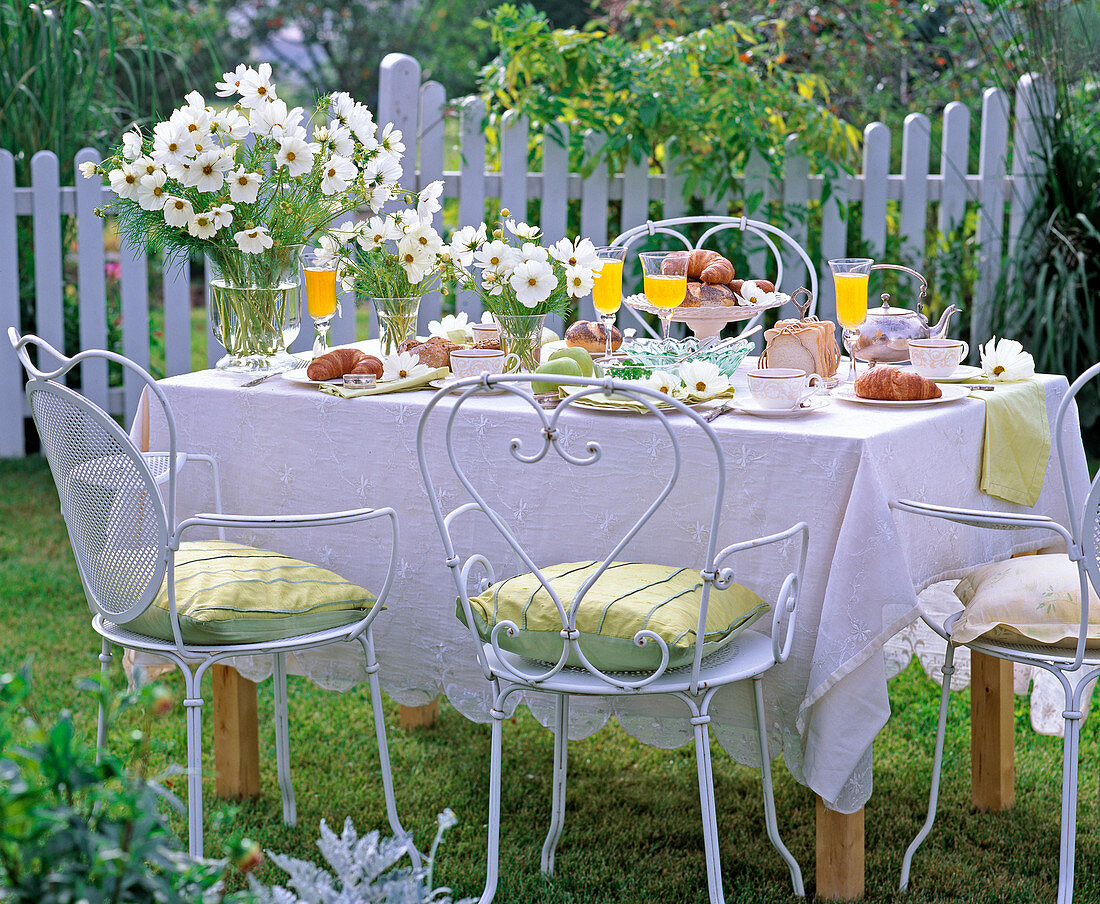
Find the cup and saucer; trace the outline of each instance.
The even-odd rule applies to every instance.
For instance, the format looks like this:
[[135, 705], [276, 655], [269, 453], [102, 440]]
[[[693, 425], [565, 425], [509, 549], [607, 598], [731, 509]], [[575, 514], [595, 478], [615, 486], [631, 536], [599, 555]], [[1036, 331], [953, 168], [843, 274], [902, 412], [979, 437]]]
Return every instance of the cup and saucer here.
[[913, 339], [908, 342], [912, 370], [919, 375], [931, 380], [945, 383], [970, 381], [980, 377], [981, 372], [980, 368], [960, 363], [969, 355], [969, 344], [962, 340], [941, 338], [939, 339]]
[[830, 399], [821, 393], [826, 381], [818, 374], [809, 374], [793, 368], [765, 368], [750, 370], [747, 374], [747, 382], [751, 398], [735, 400], [731, 406], [743, 413], [766, 418], [790, 418], [799, 417], [821, 410], [829, 405]]
[[[485, 372], [491, 375], [516, 372], [519, 368], [520, 362], [516, 354], [508, 354], [498, 349], [461, 348], [452, 350], [450, 354], [450, 364], [451, 374], [445, 378], [431, 381], [428, 385], [438, 390], [457, 391], [459, 382], [464, 379], [478, 376]], [[489, 389], [483, 389], [481, 393], [498, 393], [507, 392], [505, 388], [498, 386]]]

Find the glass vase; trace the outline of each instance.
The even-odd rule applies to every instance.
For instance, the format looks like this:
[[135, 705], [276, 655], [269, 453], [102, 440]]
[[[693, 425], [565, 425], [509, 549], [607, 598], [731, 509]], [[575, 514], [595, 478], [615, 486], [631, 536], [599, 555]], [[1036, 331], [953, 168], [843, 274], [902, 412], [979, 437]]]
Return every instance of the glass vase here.
[[293, 368], [301, 363], [286, 350], [299, 333], [301, 317], [299, 257], [301, 246], [276, 247], [256, 255], [230, 251], [211, 256], [208, 314], [211, 332], [228, 353], [215, 365], [220, 369], [238, 372], [274, 372]]
[[542, 336], [546, 314], [540, 314], [493, 314], [501, 327], [505, 351], [516, 355], [520, 362], [520, 370], [534, 372], [540, 363]]
[[396, 353], [400, 344], [407, 338], [415, 335], [420, 300], [420, 296], [404, 297], [381, 297], [371, 296], [371, 302], [375, 309], [378, 321], [380, 341], [383, 355], [391, 355]]

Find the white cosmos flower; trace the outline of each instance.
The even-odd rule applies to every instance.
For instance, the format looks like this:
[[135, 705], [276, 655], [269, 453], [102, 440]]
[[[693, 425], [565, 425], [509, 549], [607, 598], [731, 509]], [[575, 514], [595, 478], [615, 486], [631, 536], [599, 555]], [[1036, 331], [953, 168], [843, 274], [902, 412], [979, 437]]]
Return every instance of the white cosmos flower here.
[[79, 165], [78, 169], [81, 175], [85, 178], [93, 178], [98, 172], [98, 165], [92, 162], [84, 162]]
[[232, 212], [235, 208], [234, 205], [226, 203], [211, 208], [210, 213], [214, 220], [215, 228], [220, 229], [225, 228], [232, 224], [233, 220]]
[[741, 303], [750, 306], [765, 304], [765, 305], [774, 303], [775, 299], [775, 293], [769, 293], [764, 290], [753, 280], [747, 280], [742, 284], [741, 291]]
[[194, 214], [188, 221], [187, 226], [188, 232], [193, 236], [197, 238], [212, 238], [218, 230], [212, 214], [208, 212]]
[[199, 155], [191, 166], [189, 173], [189, 181], [199, 192], [215, 192], [220, 190], [224, 182], [224, 174], [229, 171], [232, 166], [232, 159], [217, 149], [212, 149]]
[[355, 103], [353, 108], [345, 118], [345, 123], [359, 141], [365, 146], [369, 144], [377, 145], [376, 138], [377, 128], [369, 108], [360, 103]]
[[240, 82], [238, 89], [242, 99], [242, 105], [249, 108], [256, 108], [266, 102], [277, 100], [277, 95], [271, 81], [271, 65], [265, 62], [260, 64], [255, 70], [249, 68]]
[[433, 254], [425, 250], [415, 239], [411, 240], [406, 235], [397, 244], [398, 259], [410, 282], [416, 284], [422, 281], [436, 266], [436, 259]]
[[712, 397], [728, 390], [730, 385], [729, 379], [714, 363], [707, 361], [696, 361], [682, 364], [679, 371], [680, 377], [684, 383], [684, 392], [689, 395], [707, 398]]
[[260, 173], [246, 171], [242, 166], [227, 175], [227, 179], [231, 200], [237, 203], [255, 203], [263, 179]]
[[440, 321], [432, 320], [429, 324], [429, 335], [451, 339], [451, 333], [466, 333], [468, 324], [468, 316], [466, 312], [461, 312], [456, 315], [446, 315]]
[[333, 154], [323, 165], [320, 187], [323, 194], [328, 195], [337, 194], [346, 190], [349, 183], [354, 180], [358, 173], [356, 167], [349, 159], [338, 154]]
[[362, 235], [368, 224], [358, 223], [352, 220], [346, 220], [337, 227], [330, 230], [331, 234], [335, 237], [338, 242], [342, 244], [358, 240]]
[[509, 274], [504, 271], [491, 270], [487, 269], [482, 274], [481, 280], [483, 289], [489, 296], [499, 296], [503, 294], [503, 290], [509, 284]]
[[167, 196], [163, 210], [166, 224], [173, 227], [186, 227], [194, 213], [191, 203], [185, 199], [173, 196]]
[[372, 216], [366, 224], [360, 224], [362, 228], [357, 237], [358, 243], [363, 250], [375, 250], [381, 248], [386, 241], [390, 240], [395, 241], [402, 237], [402, 233], [392, 217]]
[[258, 254], [273, 246], [273, 239], [268, 233], [266, 227], [259, 226], [252, 229], [244, 230], [235, 233], [233, 238], [241, 252], [248, 254]]
[[484, 311], [481, 318], [481, 323], [486, 324], [496, 324], [497, 322], [496, 318], [491, 311]]
[[475, 253], [474, 266], [489, 272], [504, 273], [511, 270], [518, 259], [517, 251], [500, 240], [493, 240], [482, 245]]
[[643, 381], [644, 385], [657, 391], [669, 395], [673, 395], [675, 389], [679, 388], [681, 384], [680, 379], [664, 371], [656, 370], [650, 376]]
[[123, 135], [123, 156], [127, 159], [134, 160], [142, 155], [142, 137], [139, 130], [135, 128], [127, 131]]
[[442, 208], [438, 200], [442, 193], [444, 185], [443, 181], [435, 180], [419, 192], [416, 213], [421, 220], [431, 220], [433, 215]]
[[397, 158], [405, 152], [405, 146], [402, 141], [402, 132], [394, 127], [392, 122], [386, 124], [381, 135], [377, 140], [380, 147], [389, 154]]
[[348, 158], [352, 157], [355, 151], [355, 143], [352, 137], [350, 130], [345, 127], [335, 127], [328, 131], [327, 137], [335, 153]]
[[156, 124], [153, 131], [153, 158], [162, 164], [171, 163], [178, 163], [193, 150], [193, 143], [191, 139], [191, 134], [184, 125], [178, 122], [167, 121]]
[[389, 155], [381, 154], [366, 163], [363, 169], [363, 182], [369, 188], [384, 186], [392, 186], [402, 178], [403, 170], [399, 163]]
[[108, 177], [111, 189], [122, 199], [133, 200], [139, 186], [139, 175], [132, 163], [125, 163], [119, 168], [108, 172]]
[[160, 165], [152, 158], [147, 156], [142, 156], [133, 161], [134, 169], [139, 178], [146, 175], [151, 175], [161, 169]]
[[304, 140], [306, 136], [301, 126], [305, 110], [301, 107], [288, 108], [284, 101], [277, 100], [269, 103], [265, 103], [251, 110], [249, 118], [251, 131], [259, 137], [273, 137], [277, 139], [287, 137], [296, 137]]
[[235, 71], [223, 73], [222, 81], [215, 84], [217, 96], [222, 97], [230, 97], [239, 92], [242, 80], [247, 76], [249, 68], [247, 65], [242, 63], [237, 66]]
[[162, 170], [158, 170], [153, 173], [142, 176], [136, 194], [136, 199], [141, 207], [146, 210], [158, 210], [163, 209], [168, 196], [165, 192], [164, 187], [168, 175]]
[[587, 295], [592, 291], [595, 276], [594, 271], [584, 266], [565, 266], [565, 282], [568, 296], [579, 298]]
[[581, 267], [591, 270], [596, 268], [598, 260], [594, 244], [588, 239], [578, 237], [574, 243], [565, 237], [549, 247], [549, 255], [568, 267]]
[[286, 166], [290, 175], [295, 178], [311, 171], [318, 146], [307, 142], [299, 138], [288, 137], [279, 139], [279, 148], [275, 160], [278, 167]]
[[506, 228], [514, 235], [518, 238], [525, 240], [532, 241], [536, 240], [540, 234], [540, 228], [523, 222], [518, 222], [512, 218], [508, 218], [505, 224]]
[[518, 301], [527, 307], [532, 308], [546, 300], [557, 286], [558, 282], [556, 274], [549, 263], [536, 260], [528, 260], [517, 263], [509, 278], [509, 283], [516, 295]]
[[209, 131], [213, 118], [214, 112], [213, 108], [207, 105], [202, 95], [197, 91], [193, 91], [184, 96], [188, 104], [177, 111], [186, 115], [195, 128], [190, 131]]
[[443, 249], [442, 239], [436, 231], [428, 222], [417, 220], [407, 227], [401, 240], [415, 243], [423, 252], [436, 257]]
[[318, 246], [315, 250], [314, 260], [317, 265], [321, 267], [326, 266], [336, 259], [341, 247], [339, 242], [333, 237], [329, 235], [323, 235], [318, 241]]
[[982, 372], [982, 376], [993, 381], [1012, 381], [1030, 379], [1035, 376], [1035, 363], [1032, 355], [1024, 351], [1022, 345], [1018, 341], [1004, 338], [998, 341], [994, 335], [987, 344], [979, 347]]
[[229, 135], [233, 139], [239, 141], [247, 137], [250, 131], [250, 123], [248, 118], [241, 113], [234, 106], [214, 114], [212, 125], [212, 131]]
[[337, 117], [346, 120], [353, 110], [356, 104], [353, 98], [346, 92], [334, 92], [330, 98], [330, 111]]
[[453, 260], [462, 267], [468, 268], [473, 265], [475, 253], [486, 241], [486, 227], [484, 222], [477, 227], [465, 226], [452, 233], [449, 251]]
[[431, 368], [424, 364], [420, 363], [418, 356], [412, 352], [402, 352], [383, 358], [383, 381], [395, 381], [419, 377], [430, 372]]
[[531, 261], [544, 262], [549, 262], [549, 253], [547, 249], [533, 242], [524, 242], [520, 250], [519, 255], [521, 260], [527, 262]]

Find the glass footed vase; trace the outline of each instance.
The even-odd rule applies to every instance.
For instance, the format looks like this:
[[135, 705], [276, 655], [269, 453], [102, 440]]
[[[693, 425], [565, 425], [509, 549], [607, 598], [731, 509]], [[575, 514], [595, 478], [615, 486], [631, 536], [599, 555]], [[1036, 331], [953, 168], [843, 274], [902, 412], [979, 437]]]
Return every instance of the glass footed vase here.
[[227, 250], [210, 258], [211, 269], [208, 298], [208, 317], [212, 334], [228, 353], [215, 365], [220, 369], [238, 372], [272, 372], [291, 369], [301, 363], [286, 350], [299, 333], [301, 318], [299, 255], [302, 246], [282, 246], [255, 255]]
[[534, 372], [540, 364], [542, 337], [546, 314], [519, 315], [493, 314], [501, 327], [504, 350], [508, 353], [515, 354], [519, 360], [520, 371]]
[[409, 337], [415, 335], [420, 300], [421, 296], [403, 297], [381, 297], [371, 296], [370, 300], [375, 309], [378, 322], [380, 340], [383, 355], [391, 355], [397, 353], [399, 345]]

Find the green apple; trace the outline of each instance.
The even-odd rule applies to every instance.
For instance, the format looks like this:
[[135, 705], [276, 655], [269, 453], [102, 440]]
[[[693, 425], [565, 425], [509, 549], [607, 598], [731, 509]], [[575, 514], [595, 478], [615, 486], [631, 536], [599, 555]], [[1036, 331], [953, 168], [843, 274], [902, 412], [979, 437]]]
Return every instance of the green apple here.
[[594, 362], [589, 352], [583, 348], [573, 347], [563, 347], [552, 352], [548, 360], [555, 360], [561, 358], [567, 357], [575, 360], [579, 367], [583, 377], [592, 377], [594, 373]]
[[[539, 366], [536, 370], [536, 374], [573, 377], [582, 377], [580, 366], [572, 357], [563, 357], [551, 360]], [[555, 383], [551, 383], [536, 381], [531, 383], [533, 392], [539, 393], [556, 391], [559, 386]]]

